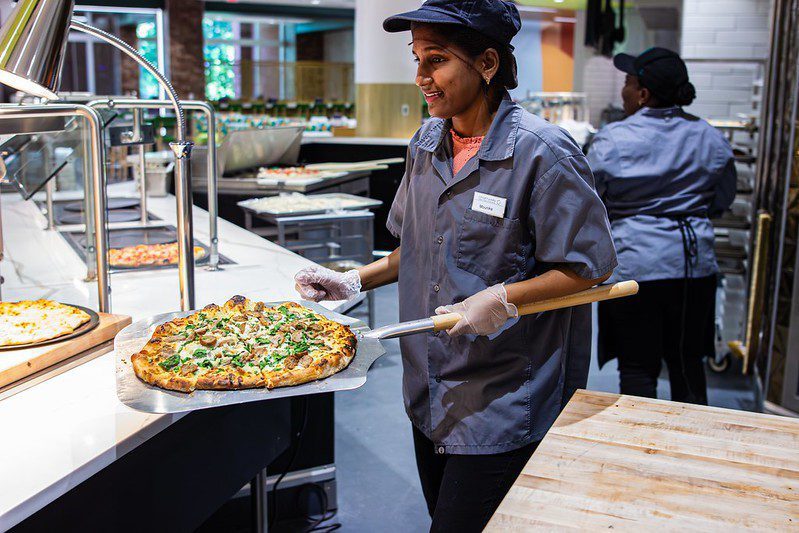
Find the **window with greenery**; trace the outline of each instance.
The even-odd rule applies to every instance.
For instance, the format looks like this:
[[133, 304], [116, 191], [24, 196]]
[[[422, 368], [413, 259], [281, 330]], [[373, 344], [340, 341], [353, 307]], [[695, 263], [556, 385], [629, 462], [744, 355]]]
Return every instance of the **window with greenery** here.
[[216, 100], [235, 97], [235, 74], [234, 65], [236, 58], [236, 50], [235, 45], [221, 43], [220, 40], [233, 41], [235, 36], [232, 22], [223, 20], [215, 20], [206, 16], [203, 21], [203, 28], [205, 43], [204, 49], [206, 84], [206, 97], [210, 100]]
[[[144, 22], [137, 25], [136, 30], [138, 45], [138, 51], [149, 61], [154, 65], [158, 65], [157, 27], [155, 22]], [[159, 97], [159, 86], [155, 77], [144, 69], [140, 69], [139, 85], [139, 89], [140, 98], [147, 99], [154, 99]]]

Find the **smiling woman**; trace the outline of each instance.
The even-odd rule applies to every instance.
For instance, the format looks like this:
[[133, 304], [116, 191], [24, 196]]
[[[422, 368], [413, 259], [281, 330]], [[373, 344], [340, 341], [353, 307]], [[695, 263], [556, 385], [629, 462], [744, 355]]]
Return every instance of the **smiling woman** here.
[[[462, 115], [470, 105], [476, 108], [485, 105], [487, 111], [492, 114], [497, 110], [505, 90], [517, 88], [517, 65], [510, 46], [504, 46], [492, 39], [466, 27], [453, 27], [449, 25], [414, 23], [412, 27], [414, 60], [418, 65], [416, 83], [422, 91], [427, 102], [431, 116], [447, 118]], [[473, 136], [474, 132], [462, 131], [456, 126], [456, 130], [465, 135]]]
[[447, 333], [402, 337], [404, 405], [412, 423], [418, 471], [434, 531], [480, 532], [512, 483], [575, 389], [586, 385], [590, 352], [590, 307], [519, 317], [517, 306], [581, 291], [605, 280], [617, 265], [606, 213], [595, 191], [585, 155], [562, 129], [528, 113], [512, 101], [507, 89], [516, 87], [516, 64], [510, 43], [522, 24], [515, 4], [500, 0], [429, 0], [417, 10], [389, 17], [382, 26], [389, 32], [412, 31], [412, 53], [417, 63], [415, 83], [427, 101], [432, 118], [411, 139], [405, 173], [388, 216], [388, 230], [401, 240], [401, 246], [384, 259], [344, 274], [315, 269], [296, 274], [298, 292], [309, 299], [352, 298], [360, 291], [399, 281], [400, 320], [407, 321], [455, 311], [462, 317]]

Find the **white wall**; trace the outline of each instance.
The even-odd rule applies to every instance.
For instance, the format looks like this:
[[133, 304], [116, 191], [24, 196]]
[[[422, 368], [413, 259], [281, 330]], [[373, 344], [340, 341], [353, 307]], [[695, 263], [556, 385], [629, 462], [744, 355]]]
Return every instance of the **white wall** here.
[[514, 54], [517, 59], [519, 87], [509, 92], [513, 98], [519, 100], [526, 98], [528, 92], [541, 92], [543, 83], [542, 74], [543, 66], [541, 36], [541, 23], [533, 20], [524, 20], [520, 31], [512, 42], [515, 48]]
[[622, 107], [621, 90], [624, 85], [625, 74], [614, 67], [610, 58], [598, 55], [587, 58], [583, 67], [583, 90], [587, 95], [587, 100], [589, 111], [590, 121], [594, 126], [599, 127], [602, 111], [611, 104], [617, 107]]
[[752, 104], [754, 85], [762, 80], [769, 47], [771, 0], [684, 0], [682, 24], [683, 29], [681, 54], [688, 65], [691, 80], [697, 89], [697, 101], [687, 109], [703, 118], [736, 118], [738, 113], [757, 113]]
[[357, 0], [355, 15], [355, 78], [357, 84], [415, 84], [416, 67], [408, 44], [411, 39], [411, 32], [386, 33], [381, 26], [385, 18], [398, 13], [415, 10], [422, 4], [422, 0], [393, 0], [389, 1]]

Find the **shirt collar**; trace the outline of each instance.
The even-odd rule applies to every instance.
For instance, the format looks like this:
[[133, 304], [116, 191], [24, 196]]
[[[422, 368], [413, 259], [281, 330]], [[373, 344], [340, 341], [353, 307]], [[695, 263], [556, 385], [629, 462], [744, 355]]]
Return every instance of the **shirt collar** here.
[[[478, 159], [496, 161], [508, 159], [513, 156], [516, 138], [523, 111], [521, 107], [515, 104], [506, 90], [502, 100], [489, 130], [482, 142], [480, 150], [477, 155]], [[445, 138], [451, 127], [451, 120], [433, 119], [434, 120], [426, 132], [416, 143], [418, 147], [426, 151], [433, 153], [440, 149]]]
[[637, 112], [644, 116], [648, 116], [660, 118], [671, 117], [676, 116], [682, 113], [682, 108], [678, 106], [671, 106], [673, 107], [659, 108], [655, 108], [645, 107]]

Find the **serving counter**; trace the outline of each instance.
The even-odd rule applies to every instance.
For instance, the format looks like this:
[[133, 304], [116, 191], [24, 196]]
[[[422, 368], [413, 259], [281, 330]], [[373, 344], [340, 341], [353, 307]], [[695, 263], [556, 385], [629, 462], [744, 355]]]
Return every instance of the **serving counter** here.
[[[117, 399], [113, 351], [107, 346], [78, 365], [0, 392], [0, 532], [14, 526], [137, 448], [184, 417], [180, 415], [157, 415], [136, 411], [125, 406]], [[2, 197], [2, 221], [5, 255], [0, 267], [3, 300], [43, 298], [97, 308], [96, 282], [84, 280], [87, 268], [58, 232], [46, 230], [46, 219], [33, 202], [24, 202], [17, 195], [7, 194]], [[234, 262], [218, 271], [209, 271], [200, 266], [196, 268], [196, 298], [198, 308], [213, 302], [222, 303], [237, 293], [263, 301], [295, 299], [293, 274], [311, 262], [220, 218], [219, 225], [219, 252]], [[173, 267], [159, 270], [116, 272], [111, 275], [112, 312], [131, 315], [134, 320], [179, 309], [178, 273]], [[168, 222], [175, 223], [175, 199], [169, 196], [150, 199], [147, 210]], [[193, 212], [196, 239], [208, 242], [208, 214], [196, 207]], [[109, 196], [137, 196], [129, 184], [109, 187]], [[335, 310], [339, 304], [332, 302], [326, 305]]]

